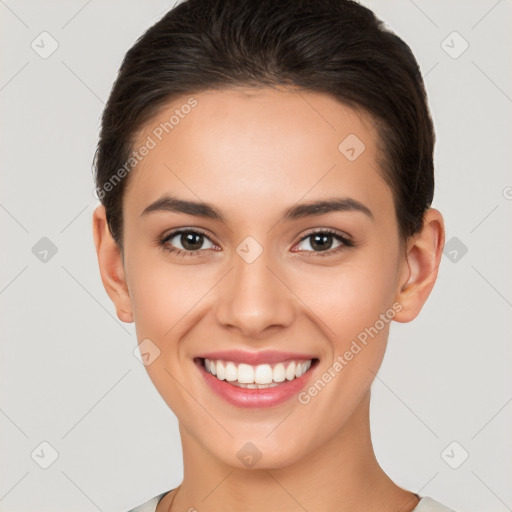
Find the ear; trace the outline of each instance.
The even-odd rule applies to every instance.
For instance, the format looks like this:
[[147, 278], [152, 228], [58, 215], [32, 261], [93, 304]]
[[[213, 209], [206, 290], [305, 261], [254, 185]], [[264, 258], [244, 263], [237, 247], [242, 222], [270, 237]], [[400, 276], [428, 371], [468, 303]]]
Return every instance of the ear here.
[[106, 218], [106, 213], [103, 205], [99, 205], [94, 211], [93, 216], [93, 233], [101, 277], [105, 289], [115, 306], [118, 318], [122, 321], [128, 323], [133, 322], [133, 315], [129, 293], [125, 275], [122, 254], [110, 231]]
[[424, 217], [424, 223], [421, 231], [412, 237], [407, 246], [407, 253], [401, 278], [395, 299], [403, 308], [395, 315], [394, 320], [401, 322], [408, 322], [412, 320], [418, 315], [431, 292], [437, 278], [439, 265], [441, 261], [445, 240], [445, 233], [443, 217], [439, 211], [431, 208], [426, 213]]

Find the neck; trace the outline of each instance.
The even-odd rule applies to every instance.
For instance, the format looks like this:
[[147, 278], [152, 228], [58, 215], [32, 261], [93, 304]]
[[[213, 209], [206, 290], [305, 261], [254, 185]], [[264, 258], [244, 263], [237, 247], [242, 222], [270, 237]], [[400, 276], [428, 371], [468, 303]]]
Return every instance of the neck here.
[[400, 488], [387, 476], [377, 462], [371, 441], [369, 422], [369, 392], [361, 402], [347, 424], [323, 445], [293, 464], [285, 467], [266, 469], [238, 469], [225, 464], [212, 456], [184, 429], [180, 427], [183, 448], [184, 478], [178, 489], [164, 498], [158, 508], [158, 512], [184, 510], [207, 512], [233, 512], [243, 510], [247, 512], [260, 512], [264, 510], [286, 512], [296, 512], [304, 510], [350, 512], [361, 510], [368, 512], [411, 512], [419, 501], [415, 495]]

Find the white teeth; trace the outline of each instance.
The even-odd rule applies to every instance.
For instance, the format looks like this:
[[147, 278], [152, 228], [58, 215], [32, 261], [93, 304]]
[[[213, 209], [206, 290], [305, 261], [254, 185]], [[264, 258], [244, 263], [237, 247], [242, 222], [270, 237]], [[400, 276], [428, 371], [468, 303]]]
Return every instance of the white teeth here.
[[226, 365], [225, 370], [225, 377], [228, 382], [236, 381], [238, 377], [238, 373], [237, 368], [234, 363], [230, 362], [229, 361]]
[[262, 365], [258, 365], [254, 373], [254, 382], [257, 384], [268, 384], [272, 382], [273, 378], [273, 372], [271, 367], [267, 363]]
[[[247, 384], [251, 384], [254, 383], [254, 370], [252, 366], [243, 363], [238, 365], [238, 382]], [[217, 364], [219, 363], [218, 361]]]
[[225, 380], [237, 386], [252, 389], [262, 389], [275, 386], [286, 380], [290, 381], [303, 375], [311, 366], [312, 360], [302, 361], [291, 361], [287, 363], [278, 363], [273, 366], [269, 364], [264, 364], [253, 366], [242, 363], [238, 364], [231, 361], [214, 360], [204, 359], [204, 365], [207, 371], [221, 380]]
[[222, 361], [218, 361], [216, 365], [217, 375], [216, 375], [219, 380], [224, 380], [225, 378], [225, 369], [224, 365]]
[[294, 362], [292, 362], [287, 366], [285, 375], [287, 380], [293, 380], [295, 377], [295, 370], [296, 366]]
[[264, 389], [272, 387], [278, 386], [278, 384], [273, 382], [269, 384], [253, 384], [255, 383], [248, 384], [244, 384], [237, 382], [239, 381], [235, 381], [230, 384], [232, 384], [238, 387], [253, 389]]
[[279, 363], [274, 367], [273, 372], [273, 381], [277, 383], [282, 382], [284, 381], [286, 377], [285, 368], [283, 363]]

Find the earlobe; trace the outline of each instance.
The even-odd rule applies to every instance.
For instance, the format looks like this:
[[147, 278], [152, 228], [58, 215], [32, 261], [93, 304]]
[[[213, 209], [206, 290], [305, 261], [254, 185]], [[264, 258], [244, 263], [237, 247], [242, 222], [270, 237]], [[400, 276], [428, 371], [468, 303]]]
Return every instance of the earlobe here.
[[426, 212], [422, 229], [410, 241], [407, 248], [406, 267], [402, 281], [397, 292], [396, 301], [403, 305], [401, 310], [393, 319], [400, 322], [408, 322], [412, 320], [418, 315], [431, 292], [437, 278], [439, 265], [441, 261], [445, 238], [444, 221], [440, 212], [431, 208]]
[[133, 315], [129, 293], [124, 268], [121, 251], [113, 238], [107, 223], [105, 209], [103, 205], [99, 205], [94, 211], [93, 216], [93, 234], [101, 278], [106, 291], [116, 308], [117, 315], [121, 321], [128, 323], [133, 322]]

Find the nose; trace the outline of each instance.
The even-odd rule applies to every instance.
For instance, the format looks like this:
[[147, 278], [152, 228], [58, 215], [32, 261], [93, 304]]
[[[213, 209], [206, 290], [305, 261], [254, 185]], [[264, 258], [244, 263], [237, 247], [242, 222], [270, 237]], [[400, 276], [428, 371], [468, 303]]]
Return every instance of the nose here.
[[294, 302], [295, 296], [290, 288], [282, 271], [279, 266], [272, 262], [270, 251], [264, 251], [253, 261], [242, 257], [238, 254], [233, 254], [232, 262], [234, 267], [216, 289], [217, 293], [215, 311], [217, 321], [225, 328], [239, 331], [240, 335], [252, 339], [261, 339], [269, 332], [279, 328], [289, 327], [293, 321], [295, 311]]

